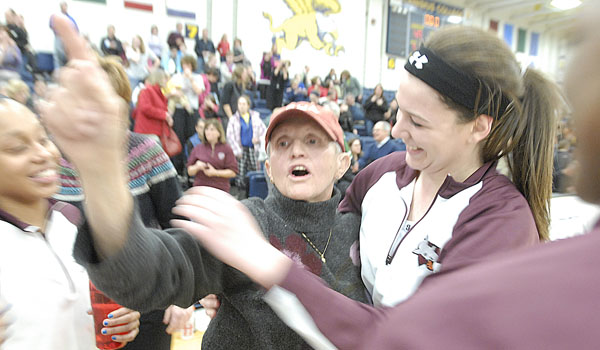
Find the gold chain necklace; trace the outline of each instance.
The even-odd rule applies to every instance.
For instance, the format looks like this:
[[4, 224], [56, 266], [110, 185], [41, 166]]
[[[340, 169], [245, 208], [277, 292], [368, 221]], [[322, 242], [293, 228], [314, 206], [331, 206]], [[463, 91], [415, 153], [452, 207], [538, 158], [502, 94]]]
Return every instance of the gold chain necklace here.
[[305, 234], [306, 233], [301, 232], [302, 237], [307, 241], [310, 245], [320, 256], [323, 263], [326, 263], [326, 258], [324, 257], [324, 253], [325, 254], [331, 239], [332, 235], [332, 229], [330, 229], [330, 231], [328, 239], [325, 247], [322, 253]]

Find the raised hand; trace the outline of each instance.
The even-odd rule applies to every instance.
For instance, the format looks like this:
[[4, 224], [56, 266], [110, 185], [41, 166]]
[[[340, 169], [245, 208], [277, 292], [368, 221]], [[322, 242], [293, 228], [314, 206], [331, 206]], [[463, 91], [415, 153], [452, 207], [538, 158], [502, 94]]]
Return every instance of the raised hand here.
[[172, 210], [175, 214], [190, 218], [190, 221], [178, 220], [173, 220], [173, 225], [184, 229], [198, 240], [217, 258], [241, 271], [260, 284], [268, 288], [280, 282], [285, 276], [292, 262], [284, 255], [266, 241], [254, 218], [246, 207], [226, 192], [210, 187], [193, 187], [177, 202], [177, 206]]
[[90, 50], [84, 39], [76, 32], [70, 20], [63, 15], [55, 15], [53, 21], [55, 30], [64, 44], [69, 60], [69, 64], [60, 70], [59, 77], [59, 86], [51, 95], [49, 101], [42, 106], [42, 116], [44, 121], [63, 153], [82, 171], [88, 166], [94, 167], [97, 160], [107, 156], [118, 157], [121, 161], [124, 156], [124, 149], [127, 126], [126, 103], [116, 94], [105, 73], [99, 65], [94, 54]]

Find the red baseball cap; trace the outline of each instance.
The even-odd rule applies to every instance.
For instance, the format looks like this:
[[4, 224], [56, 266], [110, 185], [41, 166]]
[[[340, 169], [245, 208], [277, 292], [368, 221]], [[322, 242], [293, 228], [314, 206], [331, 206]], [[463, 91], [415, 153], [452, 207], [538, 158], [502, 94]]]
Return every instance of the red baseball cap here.
[[338, 119], [332, 111], [310, 102], [293, 102], [275, 111], [272, 116], [265, 137], [265, 147], [269, 143], [272, 132], [280, 123], [291, 118], [302, 116], [307, 117], [317, 122], [330, 137], [334, 141], [340, 145], [342, 151], [345, 151], [344, 138], [344, 133], [339, 123]]

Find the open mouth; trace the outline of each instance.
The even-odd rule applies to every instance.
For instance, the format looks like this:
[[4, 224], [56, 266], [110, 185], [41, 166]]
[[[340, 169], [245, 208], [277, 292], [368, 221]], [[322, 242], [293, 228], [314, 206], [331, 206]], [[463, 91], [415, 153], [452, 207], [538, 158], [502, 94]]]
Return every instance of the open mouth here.
[[301, 177], [309, 175], [310, 173], [306, 167], [302, 166], [295, 166], [292, 170], [291, 172], [292, 176], [297, 177]]

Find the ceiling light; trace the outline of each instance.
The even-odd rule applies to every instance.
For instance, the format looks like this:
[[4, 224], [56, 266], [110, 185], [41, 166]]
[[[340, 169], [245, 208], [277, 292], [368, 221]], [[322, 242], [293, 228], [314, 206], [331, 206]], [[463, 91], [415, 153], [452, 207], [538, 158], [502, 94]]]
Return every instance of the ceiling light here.
[[462, 18], [463, 17], [459, 16], [452, 15], [447, 18], [447, 20], [448, 22], [454, 24], [458, 24], [462, 22]]
[[561, 10], [567, 10], [572, 9], [581, 5], [581, 1], [579, 0], [552, 0], [550, 5]]

